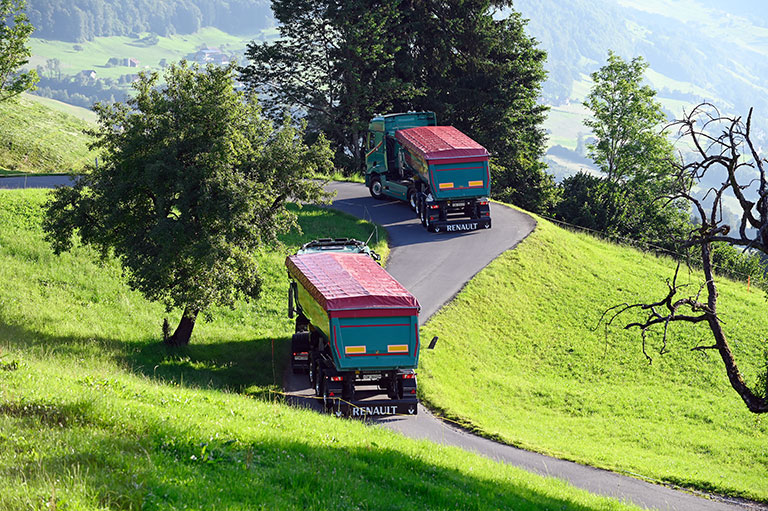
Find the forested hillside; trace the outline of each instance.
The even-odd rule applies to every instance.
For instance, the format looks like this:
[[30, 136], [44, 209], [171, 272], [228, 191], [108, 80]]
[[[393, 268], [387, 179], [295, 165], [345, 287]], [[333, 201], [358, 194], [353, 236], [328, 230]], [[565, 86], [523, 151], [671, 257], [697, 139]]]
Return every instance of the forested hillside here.
[[272, 23], [270, 4], [268, 0], [146, 0], [125, 1], [121, 0], [29, 0], [27, 10], [31, 21], [36, 28], [34, 37], [74, 42], [80, 42], [104, 36], [120, 36], [143, 32], [149, 32], [162, 36], [193, 33], [206, 26], [214, 26], [226, 32], [236, 34], [253, 34]]
[[[656, 0], [652, 2], [637, 0], [575, 0], [566, 3], [553, 0], [516, 0], [514, 6], [529, 20], [528, 29], [547, 51], [549, 78], [545, 86], [545, 100], [554, 105], [562, 104], [569, 99], [579, 99], [579, 82], [605, 62], [609, 49], [626, 58], [642, 55], [649, 63], [651, 69], [650, 80], [660, 97], [690, 103], [710, 100], [723, 110], [745, 115], [751, 106], [755, 106], [757, 123], [768, 127], [768, 89], [765, 85], [768, 74], [768, 13], [759, 1], [739, 0], [725, 4], [711, 0]], [[670, 116], [680, 116], [682, 106], [668, 107]]]

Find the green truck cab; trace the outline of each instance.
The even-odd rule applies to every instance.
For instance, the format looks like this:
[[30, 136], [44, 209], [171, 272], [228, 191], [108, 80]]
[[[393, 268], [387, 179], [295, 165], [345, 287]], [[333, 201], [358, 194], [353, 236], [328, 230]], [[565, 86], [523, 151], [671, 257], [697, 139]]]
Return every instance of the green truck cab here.
[[366, 185], [373, 197], [379, 199], [392, 198], [406, 201], [416, 213], [425, 227], [432, 232], [469, 231], [491, 227], [489, 198], [490, 184], [489, 154], [482, 146], [452, 126], [437, 126], [434, 112], [409, 112], [374, 117], [369, 124], [366, 158]]
[[[413, 415], [417, 413], [416, 374], [419, 352], [418, 301], [376, 262], [377, 256], [358, 240], [325, 239], [311, 242], [285, 260], [290, 282], [289, 291], [289, 316], [296, 316], [296, 332], [292, 339], [292, 366], [295, 373], [306, 372], [317, 396], [327, 408], [352, 416], [390, 415], [397, 414]], [[386, 398], [382, 398], [382, 391], [386, 391]]]

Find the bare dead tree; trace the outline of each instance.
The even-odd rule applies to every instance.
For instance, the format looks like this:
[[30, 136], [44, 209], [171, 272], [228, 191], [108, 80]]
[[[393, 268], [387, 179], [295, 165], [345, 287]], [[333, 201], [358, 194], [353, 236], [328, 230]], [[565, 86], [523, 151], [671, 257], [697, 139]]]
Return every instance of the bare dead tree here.
[[[679, 139], [689, 141], [694, 149], [694, 157], [687, 164], [681, 156], [680, 163], [675, 163], [678, 189], [668, 200], [684, 199], [692, 204], [698, 221], [696, 227], [681, 245], [687, 250], [693, 247], [700, 261], [704, 282], [694, 295], [680, 297], [683, 286], [677, 283], [679, 263], [672, 281], [667, 281], [668, 291], [666, 296], [655, 302], [618, 305], [606, 311], [605, 318], [610, 313], [609, 324], [622, 314], [633, 309], [642, 311], [644, 320], [625, 325], [626, 329], [639, 328], [642, 334], [644, 355], [651, 361], [645, 349], [646, 332], [653, 328], [663, 328], [662, 354], [666, 348], [668, 328], [673, 322], [707, 323], [714, 342], [710, 345], [698, 345], [690, 349], [697, 351], [717, 351], [722, 359], [730, 383], [752, 413], [768, 413], [768, 389], [754, 390], [747, 385], [740, 371], [717, 313], [718, 293], [712, 261], [712, 243], [723, 242], [768, 254], [768, 179], [766, 175], [768, 161], [759, 155], [751, 133], [752, 108], [744, 122], [741, 117], [724, 116], [710, 103], [702, 103], [667, 128], [676, 129]], [[741, 216], [737, 232], [722, 221], [723, 200], [734, 196], [738, 202]], [[709, 188], [702, 199], [695, 197], [691, 189], [707, 177], [710, 183], [715, 176], [722, 176], [720, 184]], [[754, 203], [748, 197], [757, 197]]]

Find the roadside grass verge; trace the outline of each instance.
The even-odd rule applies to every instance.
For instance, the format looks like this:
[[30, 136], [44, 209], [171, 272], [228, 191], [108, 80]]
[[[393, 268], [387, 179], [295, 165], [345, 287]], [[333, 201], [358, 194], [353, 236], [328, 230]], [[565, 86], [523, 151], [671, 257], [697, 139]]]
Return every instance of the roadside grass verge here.
[[[706, 326], [671, 325], [666, 354], [660, 356], [661, 335], [649, 334], [647, 349], [654, 362], [649, 364], [642, 352], [640, 332], [621, 328], [638, 316], [621, 317], [611, 328], [597, 327], [602, 313], [616, 304], [658, 299], [666, 294], [665, 280], [674, 274], [674, 261], [561, 229], [539, 218], [536, 230], [513, 251], [508, 251], [479, 273], [451, 303], [439, 312], [423, 329], [422, 338], [440, 337], [435, 350], [422, 352], [419, 375], [421, 397], [429, 405], [477, 432], [517, 446], [640, 477], [698, 489], [764, 501], [768, 500], [768, 421], [749, 412], [730, 386], [717, 353], [691, 351], [692, 346], [710, 344]], [[721, 316], [746, 380], [753, 384], [764, 367], [768, 321], [766, 295], [757, 289], [747, 292], [745, 284], [719, 280]], [[679, 280], [692, 284], [686, 292], [695, 295], [699, 287], [699, 276], [682, 268]]]
[[81, 119], [61, 111], [54, 110], [23, 95], [14, 99], [0, 103], [0, 166], [8, 176], [11, 172], [20, 172], [32, 174], [59, 173], [79, 173], [88, 163], [92, 165], [97, 154], [89, 150], [87, 146], [91, 139], [82, 131], [93, 125]]
[[[287, 359], [286, 349], [292, 326], [286, 316], [286, 280], [283, 265], [285, 255], [312, 238], [324, 236], [366, 238], [373, 226], [343, 214], [306, 207], [300, 211], [303, 233], [283, 237], [284, 247], [261, 254], [261, 271], [265, 281], [260, 302], [239, 304], [237, 310], [217, 310], [213, 322], [198, 322], [190, 347], [170, 350], [159, 344], [163, 308], [145, 300], [122, 283], [118, 265], [81, 246], [55, 257], [42, 237], [40, 206], [47, 192], [39, 190], [0, 191], [0, 510], [33, 509], [285, 509], [289, 510], [354, 509], [386, 510], [397, 509], [637, 509], [572, 488], [564, 482], [533, 475], [459, 450], [411, 440], [379, 428], [287, 406], [275, 397]], [[383, 242], [374, 248], [387, 255]]]

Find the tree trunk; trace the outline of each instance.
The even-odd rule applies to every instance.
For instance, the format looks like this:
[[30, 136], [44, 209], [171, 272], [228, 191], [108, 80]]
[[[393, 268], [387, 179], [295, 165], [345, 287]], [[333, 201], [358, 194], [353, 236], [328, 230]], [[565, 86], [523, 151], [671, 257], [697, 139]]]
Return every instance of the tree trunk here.
[[185, 346], [189, 344], [192, 332], [194, 328], [197, 315], [199, 311], [188, 306], [184, 310], [179, 324], [173, 334], [165, 341], [167, 345], [178, 346]]
[[718, 317], [716, 309], [718, 292], [716, 286], [711, 261], [711, 247], [709, 243], [704, 243], [701, 247], [703, 269], [706, 280], [708, 295], [708, 306], [711, 311], [708, 315], [708, 324], [715, 340], [715, 345], [725, 366], [728, 379], [732, 387], [739, 395], [752, 413], [768, 413], [768, 399], [755, 394], [744, 381], [736, 362]]

